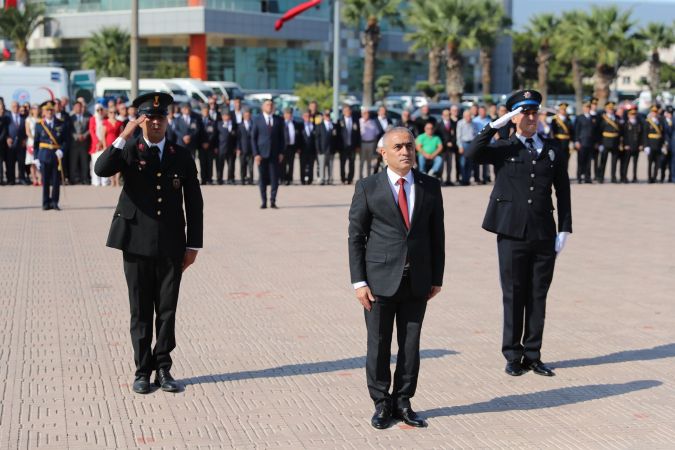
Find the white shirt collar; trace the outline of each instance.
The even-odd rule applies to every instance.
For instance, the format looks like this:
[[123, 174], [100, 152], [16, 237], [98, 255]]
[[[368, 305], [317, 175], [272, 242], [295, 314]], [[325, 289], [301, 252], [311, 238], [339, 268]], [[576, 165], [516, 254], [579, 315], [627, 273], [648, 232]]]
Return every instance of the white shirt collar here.
[[[536, 132], [531, 138], [534, 140], [533, 144], [538, 153], [540, 153], [543, 148], [543, 142]], [[521, 141], [523, 145], [527, 147], [526, 141], [528, 138], [518, 133], [516, 133], [516, 137]]]
[[154, 143], [154, 144], [149, 141], [143, 135], [143, 140], [144, 140], [148, 147], [157, 146], [159, 149], [159, 153], [160, 161], [161, 161], [163, 154], [164, 149], [166, 142], [166, 138], [164, 138], [158, 143]]
[[[401, 177], [401, 176], [396, 173], [388, 167], [387, 168], [387, 174], [390, 181], [393, 185], [396, 185]], [[410, 186], [414, 185], [414, 177], [411, 169], [407, 174], [403, 177]]]

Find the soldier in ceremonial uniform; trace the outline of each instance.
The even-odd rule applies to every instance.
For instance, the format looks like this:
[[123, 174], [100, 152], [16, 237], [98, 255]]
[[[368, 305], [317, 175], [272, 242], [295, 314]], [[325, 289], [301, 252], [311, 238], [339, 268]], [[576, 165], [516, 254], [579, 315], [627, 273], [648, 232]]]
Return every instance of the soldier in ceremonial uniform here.
[[633, 172], [632, 183], [637, 183], [637, 166], [639, 157], [639, 153], [642, 149], [643, 137], [643, 125], [637, 116], [636, 108], [632, 108], [627, 111], [627, 118], [623, 130], [623, 151], [621, 155], [621, 183], [628, 183], [628, 166], [631, 159], [633, 162]]
[[592, 183], [591, 176], [591, 164], [593, 164], [593, 156], [597, 145], [596, 141], [597, 115], [591, 114], [591, 102], [588, 102], [583, 105], [583, 114], [576, 116], [574, 135], [575, 143], [575, 147], [578, 152], [578, 156], [577, 179], [578, 183]]
[[567, 156], [566, 162], [568, 162], [570, 154], [570, 144], [574, 139], [574, 127], [567, 113], [567, 109], [569, 104], [565, 102], [561, 102], [558, 106], [558, 113], [553, 118], [551, 122], [551, 132], [553, 139], [557, 141], [561, 151], [566, 152]]
[[598, 148], [600, 152], [597, 179], [600, 183], [604, 183], [604, 178], [607, 161], [610, 153], [612, 155], [611, 164], [611, 183], [618, 183], [616, 175], [617, 162], [619, 161], [621, 149], [620, 142], [622, 123], [619, 118], [615, 115], [615, 105], [612, 101], [605, 104], [605, 110], [600, 119], [598, 126], [600, 144]]
[[[182, 273], [195, 261], [198, 250], [202, 247], [203, 225], [203, 202], [195, 163], [188, 149], [166, 140], [168, 106], [174, 101], [168, 93], [152, 92], [138, 97], [133, 102], [139, 113], [139, 119], [130, 122], [121, 134], [96, 162], [95, 171], [98, 176], [109, 177], [121, 171], [125, 181], [111, 224], [107, 245], [123, 251], [124, 270], [128, 286], [131, 318], [131, 335], [136, 369], [133, 391], [140, 394], [150, 393], [150, 375], [156, 370], [155, 384], [168, 392], [176, 392], [181, 388], [171, 375], [172, 360], [170, 354], [175, 347], [175, 317]], [[156, 342], [153, 349], [153, 312], [156, 329]], [[133, 138], [136, 127], [142, 128], [142, 136]]]
[[42, 119], [36, 124], [34, 142], [38, 169], [41, 169], [43, 185], [42, 210], [60, 210], [59, 203], [60, 186], [63, 175], [62, 161], [64, 156], [63, 146], [67, 131], [64, 122], [54, 117], [54, 102], [48, 101], [41, 104], [42, 112]]
[[[483, 224], [484, 229], [497, 234], [497, 242], [504, 311], [504, 322], [502, 352], [507, 361], [506, 374], [518, 376], [529, 370], [544, 376], [553, 376], [555, 372], [541, 361], [541, 353], [547, 293], [552, 279], [557, 254], [562, 250], [572, 228], [570, 188], [565, 159], [568, 153], [560, 149], [556, 141], [537, 136], [537, 114], [541, 101], [541, 94], [533, 90], [518, 91], [507, 100], [507, 108], [511, 112], [490, 123], [481, 130], [469, 147], [467, 156], [480, 164], [493, 164], [497, 175]], [[498, 129], [507, 125], [510, 120], [516, 125], [516, 133], [508, 139], [499, 139], [491, 143]], [[558, 233], [553, 214], [552, 187], [555, 188], [558, 210]]]
[[664, 133], [663, 124], [658, 114], [659, 110], [658, 106], [652, 106], [648, 115], [645, 121], [644, 142], [644, 150], [648, 157], [648, 171], [649, 177], [648, 182], [652, 183], [656, 182], [659, 165], [662, 155], [664, 144]]

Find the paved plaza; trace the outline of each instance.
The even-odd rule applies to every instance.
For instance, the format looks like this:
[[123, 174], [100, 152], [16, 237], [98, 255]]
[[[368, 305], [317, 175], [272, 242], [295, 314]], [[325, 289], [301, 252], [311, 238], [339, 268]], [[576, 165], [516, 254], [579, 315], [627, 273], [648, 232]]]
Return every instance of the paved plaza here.
[[430, 302], [423, 330], [420, 380], [413, 406], [430, 423], [427, 429], [412, 429], [399, 422], [381, 432], [369, 426], [373, 408], [365, 384], [365, 327], [363, 313], [350, 285], [347, 254], [347, 213], [354, 186], [281, 186], [277, 210], [259, 210], [258, 188], [247, 186], [209, 186], [205, 188], [205, 246], [194, 265], [185, 273], [178, 309], [174, 373], [187, 387], [176, 395], [157, 391], [142, 397], [131, 392], [134, 369], [129, 333], [129, 310], [120, 252], [104, 246], [119, 189], [66, 186], [61, 212], [40, 210], [40, 189], [15, 186], [0, 189], [0, 449], [253, 448], [376, 448], [675, 449], [675, 187], [671, 185], [572, 185], [573, 234], [558, 261], [548, 303], [543, 360], [558, 369], [556, 378], [545, 378], [529, 373], [516, 379], [506, 375], [500, 350], [502, 315], [495, 236], [480, 229], [491, 186], [444, 188], [447, 260], [443, 291]]

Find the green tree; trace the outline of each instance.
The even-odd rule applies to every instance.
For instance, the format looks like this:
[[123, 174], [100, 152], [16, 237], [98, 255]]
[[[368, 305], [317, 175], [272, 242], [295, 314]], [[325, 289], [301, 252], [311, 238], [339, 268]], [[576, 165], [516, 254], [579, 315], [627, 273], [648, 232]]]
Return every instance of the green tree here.
[[392, 82], [394, 79], [394, 75], [382, 75], [375, 81], [376, 91], [376, 97], [378, 101], [383, 101], [390, 91]]
[[640, 34], [644, 37], [649, 55], [649, 86], [654, 99], [661, 87], [661, 69], [662, 63], [660, 59], [660, 49], [666, 49], [675, 44], [675, 33], [672, 27], [668, 27], [661, 23], [649, 23], [647, 26], [641, 29]]
[[[413, 0], [410, 5], [409, 18], [409, 22], [415, 30], [405, 35], [405, 39], [412, 42], [411, 51], [427, 50], [428, 54], [428, 85], [433, 86], [439, 85], [440, 79], [440, 66], [445, 44], [445, 38], [440, 21], [441, 13], [438, 3], [425, 0]], [[435, 94], [429, 97], [437, 97]]]
[[182, 63], [171, 61], [162, 60], [158, 62], [153, 71], [153, 77], [158, 78], [185, 78], [189, 76], [188, 68], [186, 63]]
[[332, 105], [333, 89], [331, 85], [327, 83], [317, 83], [313, 84], [298, 84], [295, 86], [294, 95], [298, 96], [299, 100], [297, 106], [300, 109], [306, 109], [310, 101], [316, 101], [318, 105], [319, 110], [322, 111], [325, 109], [331, 109]]
[[90, 69], [95, 69], [98, 76], [125, 77], [129, 77], [130, 51], [130, 37], [128, 33], [118, 27], [105, 27], [98, 32], [93, 34], [84, 44], [81, 49], [84, 67]]
[[15, 53], [16, 60], [26, 65], [30, 65], [30, 55], [27, 47], [29, 38], [37, 28], [44, 25], [52, 19], [44, 15], [46, 8], [41, 4], [26, 3], [22, 8], [9, 8], [0, 10], [0, 35], [3, 35], [14, 43], [16, 54]]
[[541, 14], [531, 18], [526, 32], [532, 37], [532, 41], [533, 47], [538, 49], [536, 56], [537, 70], [537, 86], [539, 91], [542, 95], [542, 104], [546, 104], [548, 92], [549, 65], [552, 57], [551, 46], [551, 42], [556, 32], [559, 21], [553, 14]]
[[401, 0], [345, 0], [343, 10], [343, 19], [349, 24], [359, 28], [365, 23], [361, 44], [364, 48], [363, 91], [362, 103], [366, 108], [373, 104], [373, 88], [375, 77], [375, 64], [378, 46], [381, 36], [380, 24], [383, 19], [393, 26], [402, 26], [400, 11]]
[[537, 79], [537, 65], [536, 63], [537, 51], [534, 44], [534, 38], [529, 32], [511, 32], [513, 47], [512, 45], [513, 56], [513, 86], [519, 90], [533, 88]]
[[474, 15], [473, 20], [474, 25], [473, 34], [475, 42], [479, 49], [479, 57], [481, 68], [481, 76], [482, 92], [484, 96], [489, 96], [491, 92], [491, 72], [492, 52], [499, 36], [505, 29], [511, 25], [511, 20], [506, 14], [500, 1], [496, 0], [478, 0], [473, 2], [473, 11]]
[[583, 76], [587, 75], [584, 71], [584, 67], [589, 64], [589, 58], [588, 45], [580, 34], [579, 29], [580, 23], [585, 20], [586, 14], [580, 11], [573, 10], [564, 13], [553, 37], [552, 42], [555, 52], [556, 57], [561, 61], [569, 61], [571, 68], [572, 83], [575, 95], [575, 105], [577, 111], [581, 111], [583, 100]]
[[442, 84], [432, 84], [425, 80], [423, 81], [419, 81], [413, 86], [412, 90], [423, 93], [426, 97], [431, 98], [436, 98], [437, 94], [443, 91], [444, 87]]

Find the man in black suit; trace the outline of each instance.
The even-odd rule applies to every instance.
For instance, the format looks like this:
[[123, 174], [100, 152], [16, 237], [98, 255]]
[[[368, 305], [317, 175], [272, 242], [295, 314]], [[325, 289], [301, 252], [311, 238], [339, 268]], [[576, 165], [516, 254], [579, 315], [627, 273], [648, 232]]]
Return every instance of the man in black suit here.
[[446, 177], [445, 186], [451, 186], [455, 184], [451, 181], [452, 165], [454, 155], [457, 151], [456, 136], [456, 122], [451, 119], [450, 109], [446, 109], [442, 111], [442, 120], [437, 124], [435, 134], [440, 137], [443, 147], [443, 159], [445, 163]]
[[7, 142], [10, 120], [6, 113], [4, 102], [0, 98], [0, 185], [5, 185], [4, 175], [8, 176], [10, 164], [8, 158], [8, 149]]
[[[494, 164], [496, 179], [483, 224], [484, 229], [497, 234], [497, 241], [504, 311], [502, 352], [507, 361], [506, 373], [517, 377], [530, 369], [539, 375], [553, 376], [554, 372], [540, 360], [547, 293], [551, 282], [557, 253], [561, 251], [572, 228], [569, 178], [567, 174], [566, 153], [554, 140], [541, 138], [537, 134], [537, 115], [542, 96], [537, 91], [527, 90], [514, 93], [506, 102], [509, 113], [486, 125], [474, 139], [466, 155], [478, 164]], [[508, 125], [509, 120], [516, 124], [516, 133], [507, 139], [499, 139], [491, 143], [498, 129]], [[553, 216], [552, 187], [555, 187], [558, 209], [558, 234]]]
[[[383, 106], [378, 107], [377, 115], [374, 121], [378, 129], [377, 142], [383, 137], [387, 130], [391, 128], [397, 124], [387, 116], [387, 109]], [[376, 173], [378, 172], [382, 165], [382, 154], [376, 151], [377, 160], [374, 167], [373, 172]]]
[[358, 120], [354, 120], [350, 106], [346, 105], [343, 108], [343, 117], [338, 121], [339, 137], [340, 171], [342, 184], [350, 184], [353, 182], [355, 167], [355, 157], [360, 147], [361, 134]]
[[281, 175], [281, 181], [287, 185], [292, 184], [293, 180], [294, 164], [296, 155], [299, 151], [300, 147], [299, 142], [299, 130], [293, 119], [292, 108], [286, 108], [283, 113], [284, 123], [284, 148]]
[[237, 127], [237, 154], [240, 160], [240, 169], [242, 184], [253, 184], [253, 161], [251, 136], [252, 128], [251, 113], [249, 109], [244, 109], [242, 113], [242, 121]]
[[90, 163], [90, 157], [89, 153], [91, 142], [91, 138], [89, 128], [90, 115], [84, 110], [84, 106], [81, 102], [77, 101], [73, 104], [71, 118], [71, 126], [72, 140], [70, 160], [70, 180], [72, 184], [76, 184], [81, 183], [87, 185], [91, 184], [89, 167]]
[[284, 137], [284, 129], [282, 119], [274, 115], [274, 103], [270, 98], [262, 103], [262, 113], [254, 119], [252, 130], [252, 151], [255, 162], [259, 169], [259, 186], [262, 200], [261, 209], [267, 209], [267, 186], [271, 184], [270, 200], [272, 209], [277, 209], [276, 198], [279, 184], [280, 164], [283, 157]]
[[[409, 425], [419, 427], [427, 425], [411, 408], [410, 400], [415, 394], [420, 363], [419, 344], [422, 324], [428, 300], [440, 292], [444, 274], [445, 246], [443, 202], [439, 181], [412, 169], [415, 159], [415, 143], [413, 135], [406, 127], [390, 129], [384, 136], [382, 155], [388, 169], [357, 182], [349, 214], [349, 232], [348, 243], [351, 279], [357, 298], [363, 307], [367, 329], [367, 345], [366, 374], [369, 393], [375, 404], [375, 412], [371, 421], [372, 426], [379, 429], [388, 427], [392, 417], [400, 419]], [[396, 325], [399, 348], [392, 392], [388, 392], [391, 382], [390, 363], [390, 350], [394, 321]]]
[[20, 115], [18, 102], [13, 101], [10, 107], [10, 111], [7, 117], [8, 124], [7, 143], [7, 176], [9, 185], [14, 185], [16, 181], [16, 167], [18, 162], [19, 176], [19, 184], [28, 184], [25, 175], [25, 152], [26, 136], [25, 119]]
[[575, 147], [578, 152], [578, 156], [577, 179], [578, 183], [592, 183], [591, 174], [591, 167], [596, 145], [597, 123], [597, 116], [590, 113], [591, 103], [588, 102], [583, 105], [583, 114], [577, 116], [575, 121], [574, 132], [574, 136], [576, 140]]
[[330, 110], [325, 110], [323, 114], [323, 120], [316, 128], [316, 140], [317, 154], [319, 173], [319, 180], [321, 185], [329, 184], [333, 184], [333, 165], [334, 155], [336, 151], [336, 142], [338, 138], [337, 131], [331, 119]]
[[173, 127], [173, 132], [176, 143], [181, 146], [189, 150], [194, 160], [197, 152], [196, 151], [199, 146], [199, 141], [202, 134], [202, 126], [200, 117], [192, 112], [189, 104], [186, 103], [181, 105], [180, 114], [175, 120]]
[[216, 115], [214, 119], [213, 114], [216, 110], [211, 110], [207, 105], [201, 108], [202, 118], [202, 135], [200, 141], [198, 154], [200, 163], [200, 176], [202, 185], [209, 184], [213, 184], [212, 177], [214, 160], [218, 152], [218, 126], [222, 117]]
[[227, 162], [227, 185], [235, 185], [235, 169], [237, 142], [237, 125], [232, 119], [231, 113], [229, 109], [224, 109], [221, 116], [222, 120], [217, 125], [217, 141], [216, 172], [217, 184], [223, 185], [224, 169], [225, 162]]
[[[153, 92], [138, 97], [133, 103], [138, 109], [140, 118], [130, 122], [119, 137], [96, 161], [95, 172], [98, 176], [109, 177], [121, 171], [125, 181], [112, 221], [107, 246], [123, 250], [124, 270], [128, 286], [131, 316], [131, 335], [136, 369], [133, 391], [142, 395], [150, 392], [150, 375], [156, 370], [155, 384], [168, 392], [178, 392], [180, 387], [170, 374], [172, 363], [170, 353], [175, 347], [175, 316], [182, 274], [195, 260], [203, 238], [203, 202], [195, 163], [188, 150], [166, 140], [167, 116], [172, 97], [167, 93]], [[155, 313], [156, 337], [155, 348], [151, 348], [153, 337], [153, 313]], [[143, 135], [134, 139], [134, 130], [140, 126]]]
[[314, 160], [316, 159], [316, 144], [315, 125], [313, 120], [309, 111], [305, 111], [302, 116], [303, 120], [300, 133], [300, 170], [301, 184], [306, 185], [311, 185], [313, 181]]

